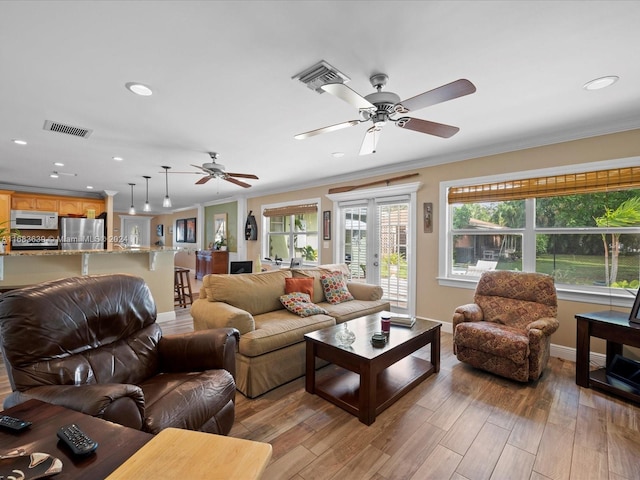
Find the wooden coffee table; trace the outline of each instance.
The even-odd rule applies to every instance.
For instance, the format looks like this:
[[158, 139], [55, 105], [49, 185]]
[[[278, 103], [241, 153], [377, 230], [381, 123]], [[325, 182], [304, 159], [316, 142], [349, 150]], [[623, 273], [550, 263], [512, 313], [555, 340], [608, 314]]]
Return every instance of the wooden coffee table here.
[[[356, 341], [349, 347], [341, 347], [334, 335], [345, 326], [342, 324], [305, 334], [306, 350], [306, 391], [320, 396], [358, 417], [363, 424], [370, 425], [375, 421], [375, 417], [430, 375], [439, 371], [440, 365], [440, 337], [441, 323], [418, 319], [412, 328], [396, 326], [392, 325], [387, 344], [383, 347], [374, 347], [370, 340], [373, 333], [380, 331], [380, 313], [355, 319], [347, 322], [349, 327], [356, 335]], [[315, 365], [316, 357], [333, 363], [341, 367], [341, 371], [316, 382], [316, 374]], [[430, 362], [411, 354], [430, 343], [431, 347]]]
[[[15, 433], [5, 429], [0, 429], [0, 453], [5, 453], [17, 448], [22, 448], [29, 453], [38, 452], [47, 453], [61, 460], [63, 464], [62, 471], [53, 478], [57, 480], [70, 479], [103, 479], [112, 472], [141, 447], [154, 437], [150, 434], [103, 420], [69, 409], [35, 400], [30, 400], [8, 409], [1, 413], [32, 422], [32, 426], [20, 432]], [[75, 423], [86, 433], [99, 444], [95, 453], [85, 457], [75, 457], [58, 439], [56, 435], [58, 428], [69, 423]]]

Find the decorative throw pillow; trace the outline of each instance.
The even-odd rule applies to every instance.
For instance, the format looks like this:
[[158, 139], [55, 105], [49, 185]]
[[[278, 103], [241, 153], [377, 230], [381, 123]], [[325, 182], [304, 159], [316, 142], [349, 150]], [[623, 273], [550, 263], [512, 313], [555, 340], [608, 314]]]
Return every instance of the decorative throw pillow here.
[[313, 286], [314, 281], [313, 278], [285, 278], [285, 293], [290, 293], [299, 292], [308, 294], [310, 298], [313, 298], [314, 291]]
[[283, 295], [279, 298], [281, 302], [286, 309], [302, 317], [306, 317], [317, 314], [329, 314], [326, 310], [313, 303], [311, 303], [309, 294], [304, 293], [295, 292]]
[[348, 301], [354, 300], [354, 298], [348, 289], [345, 282], [343, 273], [338, 271], [337, 271], [322, 275], [321, 280], [325, 296], [328, 302], [332, 304], [336, 304]]

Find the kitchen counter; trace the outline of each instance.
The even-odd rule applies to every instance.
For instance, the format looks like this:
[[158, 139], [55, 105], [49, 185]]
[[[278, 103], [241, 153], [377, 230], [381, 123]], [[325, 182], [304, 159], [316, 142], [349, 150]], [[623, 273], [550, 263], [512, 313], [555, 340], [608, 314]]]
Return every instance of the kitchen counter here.
[[60, 278], [96, 274], [125, 273], [143, 277], [149, 286], [157, 305], [159, 321], [175, 319], [174, 304], [174, 255], [180, 249], [168, 247], [142, 247], [140, 248], [117, 248], [106, 250], [31, 250], [0, 253], [0, 289], [4, 290], [22, 287]]

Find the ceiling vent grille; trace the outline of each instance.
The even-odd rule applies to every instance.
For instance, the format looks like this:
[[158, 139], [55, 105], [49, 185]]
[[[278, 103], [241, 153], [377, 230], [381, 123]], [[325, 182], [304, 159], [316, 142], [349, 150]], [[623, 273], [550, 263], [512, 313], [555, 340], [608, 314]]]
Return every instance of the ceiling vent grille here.
[[88, 138], [94, 130], [92, 130], [79, 127], [71, 126], [56, 122], [48, 120], [46, 120], [44, 124], [44, 130], [55, 132], [63, 133], [69, 135], [85, 138]]
[[350, 78], [323, 60], [318, 63], [298, 74], [292, 77], [292, 79], [297, 80], [303, 83], [309, 88], [321, 94], [325, 92], [320, 87], [328, 83], [346, 83], [350, 81]]

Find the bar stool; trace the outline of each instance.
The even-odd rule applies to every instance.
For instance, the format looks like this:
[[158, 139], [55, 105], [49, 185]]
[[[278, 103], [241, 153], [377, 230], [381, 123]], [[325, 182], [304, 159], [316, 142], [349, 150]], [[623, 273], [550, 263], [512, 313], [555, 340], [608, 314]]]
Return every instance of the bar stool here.
[[182, 267], [174, 267], [174, 305], [185, 307], [189, 304], [193, 304], [193, 296], [189, 277], [190, 269]]

